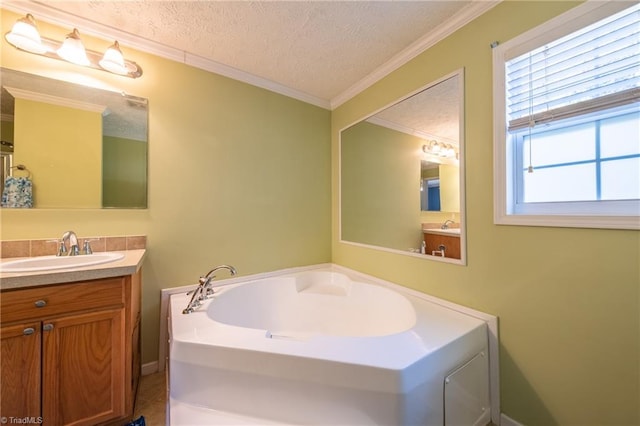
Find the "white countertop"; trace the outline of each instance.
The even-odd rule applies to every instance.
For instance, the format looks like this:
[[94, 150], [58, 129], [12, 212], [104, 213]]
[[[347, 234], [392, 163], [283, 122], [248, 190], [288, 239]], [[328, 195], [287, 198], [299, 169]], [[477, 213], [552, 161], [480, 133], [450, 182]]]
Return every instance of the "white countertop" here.
[[[53, 284], [57, 284], [89, 280], [129, 275], [136, 273], [140, 268], [142, 264], [146, 253], [145, 249], [119, 251], [125, 255], [123, 259], [113, 262], [82, 267], [44, 271], [11, 273], [6, 273], [0, 272], [0, 290], [14, 289]], [[20, 258], [3, 259], [3, 261], [15, 260]]]
[[460, 237], [460, 228], [449, 228], [445, 229], [437, 228], [423, 228], [423, 233], [427, 233], [441, 235], [445, 235], [455, 237]]

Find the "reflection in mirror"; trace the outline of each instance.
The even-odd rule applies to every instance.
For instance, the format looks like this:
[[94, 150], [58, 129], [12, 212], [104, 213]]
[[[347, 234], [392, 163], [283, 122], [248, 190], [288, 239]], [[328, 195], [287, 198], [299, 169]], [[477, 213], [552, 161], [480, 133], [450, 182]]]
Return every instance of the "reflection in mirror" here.
[[464, 180], [462, 128], [463, 116], [463, 75], [461, 70], [444, 78], [376, 113], [342, 130], [340, 134], [340, 237], [343, 242], [452, 263], [466, 264], [464, 221]]
[[[9, 158], [6, 163], [25, 166], [33, 183], [33, 199], [35, 208], [147, 208], [148, 107], [146, 99], [121, 93], [98, 89], [8, 69], [0, 68], [0, 80], [2, 84], [1, 110], [2, 114], [2, 155]], [[8, 169], [17, 176], [24, 176], [13, 167]]]
[[440, 163], [435, 161], [421, 160], [420, 202], [421, 211], [436, 211], [456, 213], [460, 212], [460, 205], [459, 201], [460, 197], [459, 190], [460, 186], [458, 164], [451, 164], [454, 162]]

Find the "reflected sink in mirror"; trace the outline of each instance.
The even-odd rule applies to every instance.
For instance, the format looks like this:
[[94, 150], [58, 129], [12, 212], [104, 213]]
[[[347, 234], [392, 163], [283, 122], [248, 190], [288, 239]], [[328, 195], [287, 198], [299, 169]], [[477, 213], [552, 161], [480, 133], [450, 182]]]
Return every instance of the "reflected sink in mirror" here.
[[0, 265], [0, 272], [5, 273], [28, 272], [46, 271], [51, 270], [77, 268], [90, 266], [118, 261], [124, 259], [124, 254], [116, 252], [106, 252], [102, 253], [97, 253], [89, 255], [67, 256], [45, 256], [26, 258], [15, 260], [3, 261]]
[[[466, 254], [464, 138], [464, 71], [460, 69], [420, 88], [388, 106], [341, 129], [339, 143], [339, 230], [340, 242], [431, 260], [466, 265]], [[459, 255], [451, 258], [431, 255], [432, 249], [421, 255], [425, 232], [458, 239]], [[445, 222], [456, 225], [440, 229]]]

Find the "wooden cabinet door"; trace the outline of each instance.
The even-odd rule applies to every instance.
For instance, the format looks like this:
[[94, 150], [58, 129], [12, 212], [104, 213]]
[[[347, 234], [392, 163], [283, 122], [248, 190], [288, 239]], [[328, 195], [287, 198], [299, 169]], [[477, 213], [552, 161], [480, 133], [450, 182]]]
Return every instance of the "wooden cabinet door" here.
[[460, 259], [461, 257], [460, 237], [444, 235], [440, 235], [425, 233], [424, 235], [424, 239], [426, 247], [426, 254], [430, 255], [435, 251], [439, 251], [441, 246], [443, 246], [445, 250], [445, 257], [449, 258]]
[[2, 387], [0, 394], [0, 413], [10, 423], [10, 417], [17, 418], [32, 417], [38, 419], [41, 415], [40, 397], [41, 383], [41, 325], [40, 322], [17, 324], [0, 327], [0, 357], [1, 361], [0, 380]]
[[125, 412], [124, 390], [125, 346], [124, 326], [125, 322], [124, 308], [98, 311], [93, 313], [79, 314], [43, 321], [43, 384], [42, 392], [44, 425], [93, 425], [123, 416]]

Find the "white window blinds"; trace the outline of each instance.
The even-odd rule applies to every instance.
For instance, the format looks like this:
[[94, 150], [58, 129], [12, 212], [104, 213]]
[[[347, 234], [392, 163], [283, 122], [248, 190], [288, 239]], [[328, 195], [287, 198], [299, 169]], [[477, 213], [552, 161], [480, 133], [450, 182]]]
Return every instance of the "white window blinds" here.
[[640, 3], [605, 19], [508, 61], [506, 67], [508, 129], [512, 131], [538, 124], [558, 120], [640, 101]]

